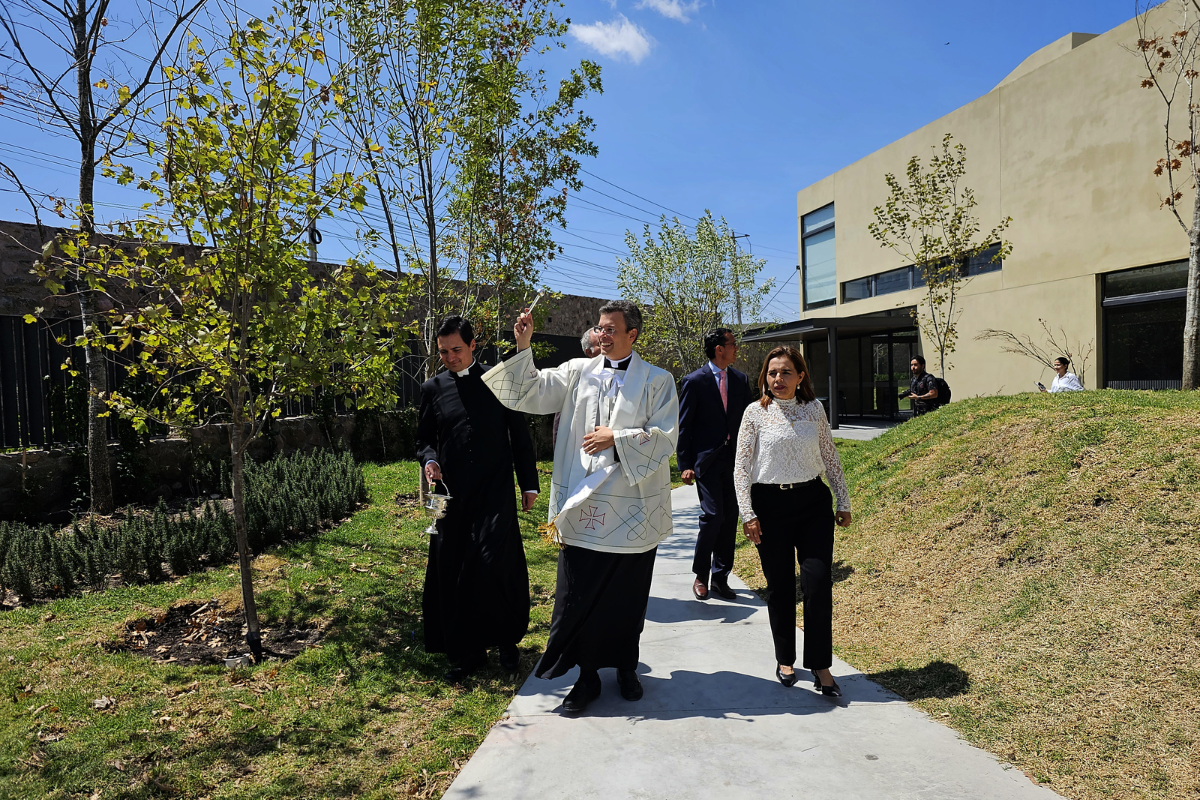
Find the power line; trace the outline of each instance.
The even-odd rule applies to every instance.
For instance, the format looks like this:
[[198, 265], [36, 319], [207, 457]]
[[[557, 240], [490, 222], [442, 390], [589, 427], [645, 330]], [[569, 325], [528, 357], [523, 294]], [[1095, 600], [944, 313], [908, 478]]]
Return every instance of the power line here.
[[635, 193], [601, 177], [581, 167], [580, 170], [586, 174], [632, 196], [682, 217], [699, 222], [699, 219], [672, 209]]

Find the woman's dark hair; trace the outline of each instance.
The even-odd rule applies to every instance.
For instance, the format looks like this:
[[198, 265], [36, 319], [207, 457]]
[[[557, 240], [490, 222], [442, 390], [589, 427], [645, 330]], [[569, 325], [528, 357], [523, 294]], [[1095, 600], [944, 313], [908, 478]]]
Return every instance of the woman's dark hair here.
[[436, 337], [443, 337], [458, 333], [461, 337], [464, 343], [469, 345], [474, 339], [473, 329], [471, 323], [463, 317], [459, 315], [451, 315], [443, 319], [436, 332]]
[[926, 360], [923, 356], [919, 354], [914, 354], [910, 360], [917, 360], [923, 369], [926, 365]]
[[1065, 367], [1070, 367], [1070, 361], [1066, 356], [1061, 356], [1055, 359], [1055, 360], [1059, 362]]
[[788, 357], [792, 362], [794, 367], [802, 377], [796, 392], [797, 397], [806, 402], [816, 401], [816, 397], [807, 365], [803, 355], [794, 347], [786, 345], [774, 347], [767, 355], [761, 367], [758, 382], [762, 395], [759, 401], [763, 408], [768, 408], [773, 397], [767, 385], [767, 374], [769, 365], [772, 360], [779, 357]]
[[705, 334], [703, 342], [706, 355], [708, 359], [712, 360], [715, 356], [716, 347], [726, 345], [727, 335], [734, 333], [731, 329], [723, 327], [719, 327], [711, 330]]

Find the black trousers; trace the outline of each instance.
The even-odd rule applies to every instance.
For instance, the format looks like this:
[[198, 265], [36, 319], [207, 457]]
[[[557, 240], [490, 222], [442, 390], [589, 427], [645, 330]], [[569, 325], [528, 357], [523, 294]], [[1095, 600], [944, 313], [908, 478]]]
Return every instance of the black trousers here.
[[713, 464], [705, 471], [705, 475], [696, 479], [701, 508], [699, 519], [699, 531], [694, 554], [693, 571], [699, 579], [707, 585], [709, 580], [709, 573], [723, 577], [730, 573], [733, 562], [739, 513], [733, 479], [733, 456], [731, 448], [724, 446]]
[[757, 547], [768, 586], [767, 604], [777, 662], [782, 665], [794, 665], [796, 658], [796, 565], [800, 565], [804, 620], [803, 667], [812, 670], [828, 669], [832, 663], [832, 567], [834, 536], [834, 516], [831, 493], [823, 481], [818, 478], [787, 489], [767, 484], [754, 484], [751, 489], [752, 506], [760, 524], [761, 542]]

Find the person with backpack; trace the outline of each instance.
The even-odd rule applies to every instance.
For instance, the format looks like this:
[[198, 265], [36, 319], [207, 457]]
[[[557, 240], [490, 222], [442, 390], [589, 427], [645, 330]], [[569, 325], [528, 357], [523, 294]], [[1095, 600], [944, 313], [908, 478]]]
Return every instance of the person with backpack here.
[[943, 380], [928, 373], [925, 368], [926, 361], [924, 357], [918, 354], [914, 356], [910, 362], [911, 375], [909, 393], [902, 395], [911, 401], [914, 416], [918, 416], [933, 410], [949, 402], [950, 392], [948, 384]]

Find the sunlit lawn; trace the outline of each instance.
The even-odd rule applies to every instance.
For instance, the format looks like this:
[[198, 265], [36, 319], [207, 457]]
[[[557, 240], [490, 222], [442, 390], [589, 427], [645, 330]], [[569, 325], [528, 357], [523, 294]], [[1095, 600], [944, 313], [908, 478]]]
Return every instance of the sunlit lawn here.
[[[274, 549], [256, 561], [259, 609], [265, 625], [312, 622], [327, 626], [322, 645], [286, 662], [272, 661], [247, 669], [166, 665], [105, 647], [120, 640], [122, 623], [159, 612], [180, 601], [218, 599], [237, 604], [237, 571], [227, 566], [167, 584], [111, 590], [4, 613], [0, 625], [0, 798], [196, 797], [220, 798], [437, 796], [443, 790], [501, 714], [544, 647], [549, 625], [557, 552], [538, 538], [536, 524], [545, 521], [550, 465], [542, 462], [542, 491], [533, 512], [521, 515], [533, 597], [531, 629], [522, 644], [522, 672], [514, 681], [495, 664], [461, 688], [445, 683], [446, 659], [423, 652], [420, 615], [427, 542], [419, 509], [398, 507], [395, 496], [416, 492], [417, 466], [411, 462], [365, 466], [371, 501], [347, 522], [306, 541]], [[116, 700], [111, 710], [94, 710], [92, 701], [103, 696]]]

